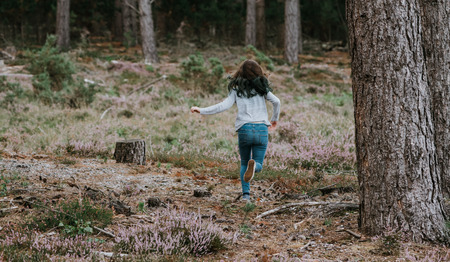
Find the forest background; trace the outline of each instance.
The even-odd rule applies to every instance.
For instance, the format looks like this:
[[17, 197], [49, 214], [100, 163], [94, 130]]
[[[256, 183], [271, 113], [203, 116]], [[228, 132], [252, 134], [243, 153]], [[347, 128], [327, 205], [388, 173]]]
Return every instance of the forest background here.
[[[144, 63], [137, 0], [98, 1], [70, 0], [70, 46], [58, 49], [56, 36], [57, 1], [25, 0], [0, 2], [0, 46], [4, 61], [0, 66], [0, 197], [0, 255], [0, 259], [18, 261], [62, 259], [131, 261], [138, 260], [174, 261], [195, 260], [258, 260], [262, 261], [355, 260], [423, 261], [448, 259], [449, 253], [445, 246], [410, 242], [405, 234], [387, 228], [384, 233], [369, 237], [358, 232], [358, 201], [359, 187], [356, 173], [355, 130], [351, 74], [344, 0], [300, 0], [298, 61], [290, 62], [286, 55], [286, 1], [276, 0], [256, 1], [256, 40], [254, 45], [246, 45], [247, 0], [210, 1], [192, 0], [151, 1], [158, 63]], [[226, 79], [244, 59], [255, 59], [267, 71], [275, 94], [282, 100], [282, 112], [278, 128], [271, 134], [264, 172], [255, 177], [252, 188], [253, 203], [239, 203], [239, 158], [236, 135], [232, 125], [236, 112], [235, 108], [216, 116], [200, 117], [189, 114], [192, 105], [205, 106], [222, 101], [226, 94]], [[113, 156], [115, 141], [139, 137], [147, 142], [147, 166], [116, 164]], [[278, 209], [274, 214], [264, 215], [265, 211]]]

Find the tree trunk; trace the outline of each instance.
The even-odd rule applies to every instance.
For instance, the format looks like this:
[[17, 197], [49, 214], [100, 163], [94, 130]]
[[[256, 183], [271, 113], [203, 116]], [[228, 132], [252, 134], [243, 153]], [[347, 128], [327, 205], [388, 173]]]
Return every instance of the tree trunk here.
[[440, 178], [436, 166], [434, 136], [431, 108], [431, 96], [427, 80], [422, 43], [419, 7], [417, 1], [399, 2], [371, 0], [367, 1], [348, 0], [346, 9], [349, 29], [349, 44], [352, 61], [352, 83], [354, 105], [358, 178], [360, 187], [360, 228], [362, 232], [375, 236], [386, 230], [394, 230], [403, 232], [411, 239], [418, 242], [427, 241], [438, 242], [447, 238], [440, 186]]
[[298, 63], [298, 35], [299, 31], [298, 26], [298, 10], [299, 12], [298, 4], [299, 4], [298, 0], [286, 0], [285, 3], [285, 57], [289, 63]]
[[420, 0], [422, 16], [423, 27], [423, 41], [428, 77], [428, 82], [432, 95], [432, 109], [433, 121], [435, 129], [435, 140], [438, 165], [442, 179], [442, 189], [445, 196], [450, 198], [450, 50], [449, 46], [450, 40], [450, 2], [447, 0]]
[[128, 0], [129, 4], [134, 8], [131, 8], [131, 20], [132, 36], [134, 40], [134, 45], [137, 45], [139, 42], [140, 44], [140, 39], [139, 30], [140, 32], [139, 25], [139, 19], [140, 21], [138, 10], [138, 0]]
[[[161, 10], [161, 6], [163, 1], [166, 1], [164, 0], [159, 0], [155, 1], [155, 4], [158, 9], [155, 10], [157, 10], [155, 13], [156, 17], [155, 18], [155, 26], [157, 29], [155, 33], [156, 37], [159, 39], [163, 39], [167, 37], [167, 26], [166, 22], [167, 20], [166, 13], [162, 11]], [[157, 11], [160, 10], [159, 12]]]
[[136, 45], [136, 39], [135, 35], [133, 31], [133, 25], [132, 12], [136, 12], [131, 8], [133, 1], [134, 0], [122, 0], [122, 9], [123, 27], [124, 45], [128, 47]]
[[113, 33], [113, 38], [117, 41], [123, 41], [123, 26], [122, 9], [122, 5], [121, 0], [115, 0], [115, 4], [114, 5], [115, 7], [114, 14]]
[[255, 11], [256, 13], [256, 8], [255, 6], [256, 0], [247, 0], [247, 7], [246, 24], [246, 28], [245, 45], [251, 45], [255, 46], [256, 42], [256, 16]]
[[58, 47], [64, 50], [69, 49], [70, 45], [70, 28], [69, 24], [70, 20], [70, 0], [57, 0], [57, 12], [56, 17], [57, 15], [56, 27], [57, 43], [56, 43]]
[[302, 31], [301, 14], [301, 5], [299, 1], [298, 8], [298, 17], [297, 21], [298, 27], [298, 54], [302, 54], [303, 52], [303, 42]]
[[139, 0], [140, 19], [140, 23], [142, 43], [142, 48], [144, 56], [145, 63], [158, 63], [159, 61], [156, 48], [155, 39], [154, 27], [153, 23], [150, 0]]
[[256, 0], [256, 47], [259, 49], [265, 49], [266, 47], [266, 36], [265, 9], [265, 1], [263, 0]]
[[137, 139], [128, 140], [116, 142], [116, 149], [115, 147], [114, 157], [117, 163], [135, 163], [139, 165], [145, 165], [146, 159], [145, 152], [146, 154], [145, 147], [145, 141]]

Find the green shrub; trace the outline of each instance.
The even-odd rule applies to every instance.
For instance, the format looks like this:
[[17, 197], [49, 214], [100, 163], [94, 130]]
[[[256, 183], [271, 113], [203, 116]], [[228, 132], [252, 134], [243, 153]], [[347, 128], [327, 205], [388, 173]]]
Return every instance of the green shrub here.
[[0, 76], [0, 94], [4, 94], [5, 95], [0, 95], [0, 106], [6, 108], [11, 111], [16, 111], [16, 104], [17, 100], [26, 98], [30, 98], [30, 94], [24, 89], [23, 89], [19, 83], [15, 83], [7, 82], [6, 77]]
[[72, 76], [75, 72], [75, 66], [66, 54], [61, 54], [56, 45], [56, 37], [52, 35], [48, 36], [45, 44], [37, 54], [29, 54], [31, 63], [27, 69], [36, 76], [32, 79], [39, 82], [48, 81], [47, 83], [43, 83], [41, 87], [34, 87], [37, 88], [47, 88], [53, 91], [61, 91], [66, 84], [73, 81]]
[[51, 105], [54, 104], [63, 104], [73, 108], [79, 108], [84, 105], [87, 105], [93, 102], [95, 94], [99, 91], [93, 84], [86, 85], [81, 78], [74, 80], [72, 76], [76, 71], [75, 65], [66, 54], [61, 53], [55, 45], [56, 41], [56, 36], [50, 35], [41, 50], [34, 54], [29, 51], [28, 56], [31, 62], [27, 69], [34, 75], [32, 81], [35, 97], [45, 104]]
[[244, 51], [254, 57], [252, 58], [262, 66], [267, 68], [268, 70], [273, 71], [275, 70], [274, 64], [272, 60], [262, 52], [258, 50], [253, 45], [249, 45], [244, 48]]
[[202, 77], [207, 70], [205, 66], [205, 62], [203, 57], [201, 54], [193, 55], [193, 54], [188, 56], [187, 60], [182, 61], [181, 66], [182, 70], [181, 72], [181, 76], [185, 78], [190, 78], [194, 77], [195, 78]]
[[65, 234], [72, 235], [92, 233], [92, 225], [95, 225], [99, 227], [104, 227], [108, 225], [112, 222], [113, 210], [95, 206], [89, 199], [83, 199], [82, 201], [74, 200], [60, 202], [53, 212], [49, 210], [42, 205], [38, 204], [37, 206], [45, 211], [42, 215], [34, 218], [32, 223], [28, 224], [28, 228], [36, 228], [41, 231], [45, 231], [52, 228], [60, 228]]
[[226, 82], [222, 77], [225, 72], [225, 70], [219, 58], [213, 57], [208, 59], [209, 64], [206, 64], [204, 58], [200, 53], [195, 55], [189, 55], [188, 58], [181, 62], [181, 77], [185, 82], [189, 82], [192, 86], [201, 88], [201, 90], [205, 90], [209, 93], [214, 93], [218, 91], [220, 87], [224, 87]]

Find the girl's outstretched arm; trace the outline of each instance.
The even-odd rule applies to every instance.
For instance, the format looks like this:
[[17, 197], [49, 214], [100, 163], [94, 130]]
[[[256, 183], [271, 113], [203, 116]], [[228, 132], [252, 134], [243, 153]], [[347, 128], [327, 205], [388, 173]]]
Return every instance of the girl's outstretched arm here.
[[216, 114], [224, 111], [232, 107], [236, 100], [236, 91], [232, 90], [227, 98], [223, 101], [222, 102], [209, 107], [204, 108], [200, 108], [195, 106], [191, 107], [191, 112], [194, 113], [199, 113], [203, 115], [205, 115]]

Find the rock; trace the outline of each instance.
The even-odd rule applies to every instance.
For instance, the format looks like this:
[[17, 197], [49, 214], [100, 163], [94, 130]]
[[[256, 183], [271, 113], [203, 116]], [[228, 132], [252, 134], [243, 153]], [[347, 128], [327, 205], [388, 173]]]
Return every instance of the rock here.
[[194, 192], [194, 197], [208, 197], [212, 196], [212, 193], [209, 191], [202, 189], [195, 189]]
[[111, 200], [109, 207], [114, 208], [115, 212], [118, 214], [123, 214], [127, 216], [129, 216], [133, 214], [131, 211], [131, 207], [118, 200]]
[[147, 199], [147, 206], [150, 207], [158, 207], [162, 206], [166, 207], [166, 204], [163, 202], [157, 197], [151, 197]]
[[102, 191], [88, 187], [85, 186], [85, 190], [84, 195], [91, 199], [92, 200], [96, 201], [101, 199], [104, 194]]

